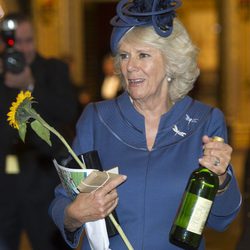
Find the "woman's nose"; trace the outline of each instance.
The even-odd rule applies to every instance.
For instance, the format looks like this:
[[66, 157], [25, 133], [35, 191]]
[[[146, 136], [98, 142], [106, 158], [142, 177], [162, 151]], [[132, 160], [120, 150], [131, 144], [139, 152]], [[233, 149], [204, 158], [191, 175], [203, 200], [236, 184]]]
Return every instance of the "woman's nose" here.
[[137, 59], [135, 58], [130, 58], [129, 62], [128, 60], [127, 70], [129, 71], [133, 71], [138, 70], [139, 66], [139, 63]]

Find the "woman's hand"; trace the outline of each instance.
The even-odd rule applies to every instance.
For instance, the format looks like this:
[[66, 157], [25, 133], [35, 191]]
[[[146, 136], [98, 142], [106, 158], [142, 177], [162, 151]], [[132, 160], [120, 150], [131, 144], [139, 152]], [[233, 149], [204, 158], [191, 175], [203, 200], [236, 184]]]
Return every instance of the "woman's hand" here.
[[213, 172], [217, 174], [219, 177], [219, 181], [220, 185], [223, 183], [226, 178], [227, 172], [226, 174], [227, 168], [231, 160], [232, 148], [232, 147], [227, 144], [223, 142], [215, 141], [213, 141], [213, 138], [209, 138], [208, 136], [203, 136], [202, 140], [204, 144], [204, 149], [203, 153], [204, 153], [203, 157], [199, 159], [199, 163], [203, 166], [209, 169]]
[[114, 210], [118, 203], [118, 195], [116, 189], [117, 185], [118, 186], [126, 180], [126, 176], [119, 176], [101, 188], [96, 191], [89, 193], [80, 193], [72, 203], [67, 206], [65, 210], [65, 214], [64, 225], [67, 230], [72, 232], [79, 228], [83, 224], [87, 222], [105, 218], [108, 215]]

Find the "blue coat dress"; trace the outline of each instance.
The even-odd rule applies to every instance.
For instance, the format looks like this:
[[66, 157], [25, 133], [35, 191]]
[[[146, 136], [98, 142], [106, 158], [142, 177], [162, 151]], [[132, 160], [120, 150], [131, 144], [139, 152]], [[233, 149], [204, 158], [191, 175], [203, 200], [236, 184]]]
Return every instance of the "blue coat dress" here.
[[[181, 249], [169, 242], [169, 232], [182, 197], [186, 185], [191, 172], [199, 166], [198, 160], [202, 155], [202, 135], [214, 136], [220, 136], [227, 140], [226, 126], [222, 112], [218, 109], [210, 107], [194, 100], [187, 96], [178, 102], [165, 114], [161, 118], [154, 146], [151, 151], [147, 151], [144, 117], [136, 111], [131, 102], [126, 92], [116, 99], [87, 105], [77, 124], [77, 134], [74, 144], [74, 150], [78, 154], [95, 149], [98, 150], [104, 169], [109, 169], [115, 166], [119, 166], [119, 172], [128, 176], [127, 181], [118, 187], [119, 203], [116, 209], [121, 226], [135, 250], [168, 250]], [[225, 230], [238, 213], [241, 202], [241, 197], [237, 183], [231, 165], [229, 171], [232, 177], [228, 190], [221, 195], [217, 195], [207, 222], [207, 226], [219, 231]], [[53, 219], [62, 232], [65, 239], [73, 248], [77, 246], [82, 229], [77, 231], [71, 241], [66, 238], [63, 226], [63, 218], [64, 208], [70, 201], [63, 189], [60, 185], [55, 192], [56, 197], [51, 205], [50, 212]], [[110, 246], [112, 250], [125, 250], [126, 246], [119, 235], [110, 238]], [[88, 242], [84, 240], [83, 250], [89, 249]], [[205, 249], [204, 239], [200, 244], [200, 249]]]

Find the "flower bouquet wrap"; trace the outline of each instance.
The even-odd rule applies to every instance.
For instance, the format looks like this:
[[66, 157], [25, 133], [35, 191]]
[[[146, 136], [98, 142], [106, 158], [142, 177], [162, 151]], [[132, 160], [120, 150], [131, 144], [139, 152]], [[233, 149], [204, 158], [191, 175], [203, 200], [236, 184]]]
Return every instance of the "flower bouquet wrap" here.
[[[29, 90], [25, 92], [21, 91], [18, 95], [15, 102], [13, 102], [10, 111], [7, 115], [8, 119], [10, 125], [18, 130], [19, 135], [23, 142], [25, 142], [25, 137], [27, 130], [27, 125], [30, 125], [36, 134], [49, 145], [51, 146], [50, 133], [52, 133], [58, 137], [65, 146], [74, 160], [81, 169], [72, 169], [59, 165], [55, 159], [54, 164], [56, 168], [63, 186], [72, 200], [80, 192], [91, 192], [101, 187], [117, 175], [109, 171], [105, 172], [93, 169], [86, 169], [86, 165], [84, 161], [81, 161], [61, 134], [47, 123], [31, 106], [35, 102]], [[106, 228], [104, 220], [98, 220], [98, 221], [86, 223], [87, 234], [92, 250], [109, 250], [109, 242]], [[128, 249], [132, 250], [133, 248], [127, 238], [119, 224], [118, 224], [111, 212], [108, 217], [112, 222], [116, 229], [119, 233]]]
[[[78, 156], [78, 157], [85, 165], [87, 169], [96, 169], [100, 171], [103, 171], [103, 168], [100, 160], [99, 155], [97, 150], [92, 150], [79, 155]], [[106, 217], [105, 220], [107, 231], [109, 237], [112, 237], [118, 234], [118, 232], [115, 227], [110, 218], [111, 217]], [[68, 162], [67, 163], [67, 168], [73, 169], [77, 169], [81, 168], [79, 166], [74, 159], [73, 159]], [[117, 222], [119, 223], [118, 217], [115, 210], [114, 211], [113, 209], [112, 214]], [[118, 167], [108, 171], [111, 172], [115, 172], [117, 175], [118, 173]], [[107, 176], [103, 176], [104, 178], [102, 183], [104, 183], [108, 181], [108, 180]], [[79, 189], [82, 187], [78, 186]]]

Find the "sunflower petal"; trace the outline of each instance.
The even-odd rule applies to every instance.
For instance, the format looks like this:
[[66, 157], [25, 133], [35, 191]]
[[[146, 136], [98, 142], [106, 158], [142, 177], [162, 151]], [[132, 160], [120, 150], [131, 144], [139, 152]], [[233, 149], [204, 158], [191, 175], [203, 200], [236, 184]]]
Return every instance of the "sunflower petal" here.
[[[30, 91], [24, 91], [26, 92], [21, 91], [16, 98], [16, 102], [12, 102], [9, 113], [7, 115], [8, 119], [7, 120], [11, 126], [17, 129], [19, 129], [20, 125], [23, 121], [25, 122], [28, 120], [22, 119], [20, 122], [19, 118], [21, 118], [17, 116], [18, 110], [22, 108], [22, 104], [27, 102], [31, 102], [33, 98]], [[21, 133], [23, 133], [22, 131]]]

